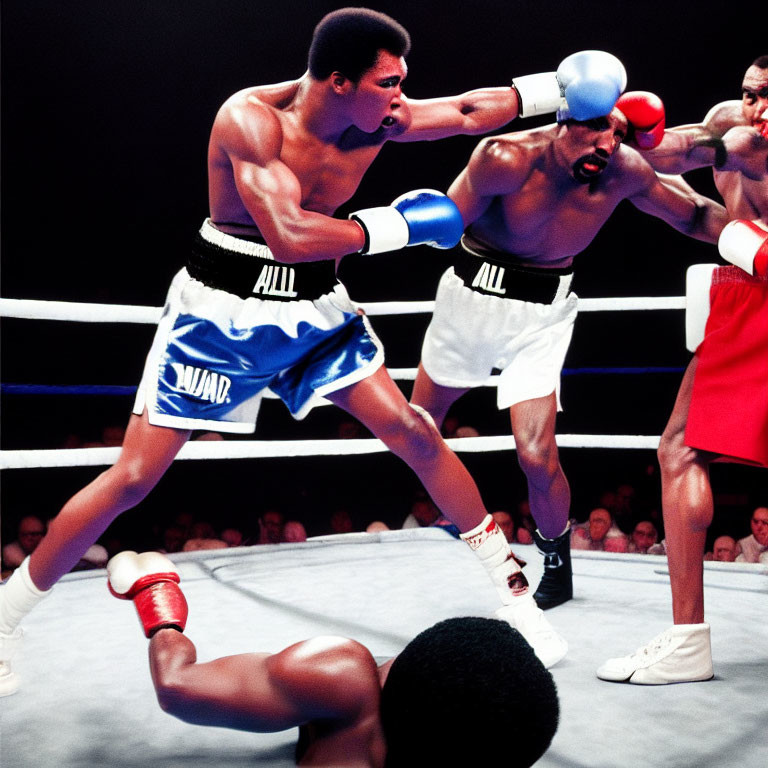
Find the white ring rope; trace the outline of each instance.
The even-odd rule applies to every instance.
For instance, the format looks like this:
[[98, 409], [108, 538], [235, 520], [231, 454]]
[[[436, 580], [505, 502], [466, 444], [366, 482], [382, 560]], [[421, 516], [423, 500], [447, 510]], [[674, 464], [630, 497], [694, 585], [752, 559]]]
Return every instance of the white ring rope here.
[[[177, 459], [244, 459], [248, 458], [362, 454], [386, 452], [386, 447], [379, 439], [337, 439], [333, 440], [306, 440], [272, 441], [243, 440], [214, 442], [189, 442], [181, 449]], [[157, 324], [163, 308], [157, 307], [14, 299], [1, 298], [0, 303], [0, 317], [42, 320]], [[113, 464], [120, 454], [120, 447], [38, 450], [0, 450], [0, 469], [41, 468], [81, 466], [105, 466]], [[685, 296], [675, 297], [646, 297], [578, 299], [578, 311], [664, 310], [685, 308]], [[560, 447], [632, 449], [657, 449], [660, 436], [634, 435], [578, 435], [560, 434], [555, 437]], [[515, 449], [514, 437], [510, 435], [447, 439], [447, 443], [454, 451], [474, 453]], [[366, 303], [359, 305], [369, 316], [423, 313], [433, 312], [434, 301]], [[415, 379], [416, 368], [389, 369], [393, 379]], [[496, 377], [491, 376], [485, 385], [493, 385]]]
[[[15, 299], [1, 298], [0, 303], [0, 317], [28, 319], [103, 323], [107, 322], [157, 324], [163, 308], [157, 307]], [[652, 310], [685, 309], [685, 296], [673, 297], [641, 297], [578, 299], [579, 312], [598, 311]], [[368, 316], [432, 313], [435, 301], [412, 301], [408, 302], [387, 302], [363, 303], [359, 305]]]
[[[282, 441], [192, 441], [184, 445], [176, 458], [189, 460], [271, 458], [310, 456], [330, 456], [387, 452], [388, 448], [377, 438], [359, 439], [294, 440]], [[120, 454], [120, 447], [37, 450], [0, 450], [0, 469], [44, 468], [80, 466], [111, 466]], [[656, 449], [659, 443], [659, 436], [613, 435], [583, 435], [561, 434], [556, 436], [557, 444], [562, 447]], [[452, 438], [445, 441], [456, 452], [480, 453], [515, 449], [514, 437], [510, 435], [481, 437]]]

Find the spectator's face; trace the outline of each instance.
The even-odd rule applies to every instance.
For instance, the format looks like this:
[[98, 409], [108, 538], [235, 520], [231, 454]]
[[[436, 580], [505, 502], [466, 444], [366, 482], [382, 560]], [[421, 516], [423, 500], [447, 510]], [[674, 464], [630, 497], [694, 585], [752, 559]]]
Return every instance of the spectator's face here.
[[266, 540], [270, 543], [279, 543], [281, 539], [283, 521], [282, 516], [279, 512], [271, 512], [269, 511], [264, 513], [261, 519], [261, 523], [265, 534]]
[[331, 528], [334, 533], [346, 533], [353, 532], [354, 526], [351, 518], [348, 512], [343, 509], [335, 511], [331, 517]]
[[590, 536], [593, 541], [600, 541], [604, 538], [611, 526], [611, 517], [609, 512], [601, 507], [592, 511], [589, 518], [589, 528]]
[[421, 525], [426, 526], [435, 521], [438, 515], [434, 506], [428, 500], [420, 500], [413, 503], [411, 510], [413, 515]]
[[295, 521], [290, 521], [285, 524], [283, 531], [283, 538], [285, 542], [303, 542], [307, 540], [307, 535], [303, 525], [299, 522]]
[[163, 538], [164, 540], [164, 546], [167, 552], [171, 553], [181, 551], [185, 541], [185, 537], [183, 531], [177, 527], [172, 527], [165, 530]]
[[649, 547], [656, 543], [657, 535], [655, 528], [649, 521], [644, 521], [637, 524], [633, 532], [632, 537], [634, 543], [638, 550], [645, 553]]
[[34, 518], [26, 518], [20, 522], [18, 535], [19, 543], [26, 554], [31, 554], [36, 548], [45, 534], [45, 527], [41, 520]]
[[732, 537], [726, 536], [721, 536], [716, 539], [713, 546], [713, 561], [734, 562], [736, 555], [736, 542]]
[[768, 546], [768, 507], [759, 507], [754, 511], [751, 522], [751, 526], [752, 532], [756, 540], [763, 546]]
[[497, 511], [492, 514], [492, 516], [503, 533], [506, 539], [510, 542], [514, 540], [514, 524], [510, 515], [505, 511]]
[[242, 544], [243, 538], [242, 532], [240, 530], [232, 528], [222, 530], [221, 535], [221, 539], [225, 541], [229, 547], [238, 547]]

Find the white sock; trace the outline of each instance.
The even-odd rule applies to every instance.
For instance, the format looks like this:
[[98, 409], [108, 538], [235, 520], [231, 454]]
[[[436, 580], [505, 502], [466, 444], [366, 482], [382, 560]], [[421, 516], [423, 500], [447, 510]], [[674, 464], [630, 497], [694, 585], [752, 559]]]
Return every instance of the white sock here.
[[0, 589], [0, 634], [12, 635], [22, 620], [50, 591], [39, 590], [34, 584], [29, 573], [29, 557], [27, 557]]
[[489, 574], [504, 604], [511, 604], [528, 596], [528, 584], [520, 566], [514, 557], [505, 536], [491, 515], [487, 514], [483, 521], [477, 527], [459, 535], [477, 555]]

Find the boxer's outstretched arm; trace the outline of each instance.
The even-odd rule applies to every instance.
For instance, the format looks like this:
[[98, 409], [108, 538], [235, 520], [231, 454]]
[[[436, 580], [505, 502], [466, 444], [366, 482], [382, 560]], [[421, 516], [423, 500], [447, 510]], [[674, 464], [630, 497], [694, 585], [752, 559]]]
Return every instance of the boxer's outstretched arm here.
[[197, 664], [195, 645], [176, 629], [161, 629], [152, 638], [150, 645], [150, 667], [159, 703], [166, 712], [188, 723], [258, 732], [272, 732], [287, 729], [316, 719], [354, 721], [369, 708], [378, 706], [378, 681], [375, 662], [368, 651], [358, 643], [338, 637], [322, 637], [296, 644], [276, 654], [254, 653], [224, 657]]
[[473, 90], [457, 96], [419, 100], [414, 100], [403, 97], [403, 101], [410, 113], [411, 121], [407, 130], [398, 136], [393, 137], [393, 141], [402, 142], [440, 139], [461, 134], [476, 135], [499, 129], [518, 116], [519, 110], [519, 101], [517, 93], [512, 87], [492, 87]]
[[666, 129], [663, 139], [657, 147], [642, 154], [657, 171], [670, 174], [680, 174], [697, 168], [706, 167], [723, 168], [728, 160], [726, 148], [723, 142], [723, 137], [731, 127], [744, 123], [739, 101], [727, 101], [712, 108], [701, 123], [683, 125]]
[[626, 73], [620, 61], [610, 54], [600, 51], [582, 51], [567, 57], [560, 64], [557, 71], [519, 77], [513, 80], [511, 88], [486, 88], [470, 91], [459, 96], [424, 100], [402, 100], [410, 112], [410, 124], [407, 130], [392, 139], [398, 142], [438, 139], [461, 134], [481, 134], [500, 128], [516, 117], [558, 112], [582, 120], [607, 114], [626, 85]]
[[638, 209], [662, 219], [679, 231], [694, 238], [714, 244], [728, 221], [728, 215], [724, 206], [698, 193], [679, 176], [657, 175], [651, 171], [651, 175], [644, 173], [648, 181], [641, 191], [629, 198]]

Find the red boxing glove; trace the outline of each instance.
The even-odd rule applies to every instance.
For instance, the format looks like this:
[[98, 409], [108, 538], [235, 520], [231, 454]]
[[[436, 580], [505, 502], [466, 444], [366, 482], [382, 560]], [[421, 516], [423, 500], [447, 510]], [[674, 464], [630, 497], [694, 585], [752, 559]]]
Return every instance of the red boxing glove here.
[[744, 220], [735, 220], [728, 223], [721, 232], [718, 243], [718, 249], [724, 259], [741, 268], [750, 274], [763, 277], [768, 276], [768, 231], [750, 221]]
[[146, 636], [150, 637], [160, 628], [175, 628], [183, 631], [186, 624], [188, 611], [186, 600], [178, 585], [180, 579], [177, 568], [169, 559], [159, 552], [146, 552], [141, 554], [131, 551], [126, 551], [114, 556], [107, 565], [109, 591], [116, 597], [133, 601]]
[[626, 92], [617, 100], [615, 107], [624, 113], [628, 121], [630, 133], [628, 137], [640, 150], [647, 150], [652, 149], [660, 144], [664, 136], [665, 120], [664, 106], [660, 98], [651, 92], [639, 91]]

